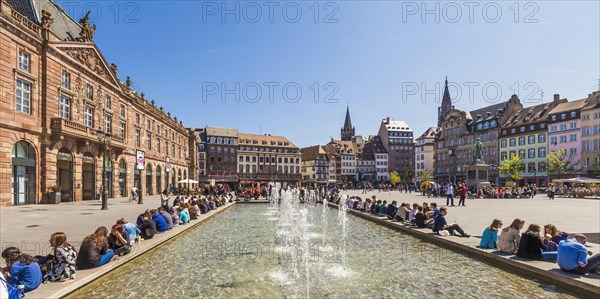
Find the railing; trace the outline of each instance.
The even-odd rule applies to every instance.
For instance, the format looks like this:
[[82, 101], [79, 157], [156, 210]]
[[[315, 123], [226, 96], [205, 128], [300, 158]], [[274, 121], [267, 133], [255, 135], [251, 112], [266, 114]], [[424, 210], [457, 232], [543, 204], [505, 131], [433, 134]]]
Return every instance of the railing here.
[[[53, 135], [58, 136], [67, 136], [71, 137], [87, 139], [91, 141], [97, 141], [97, 134], [96, 130], [84, 125], [80, 124], [61, 118], [51, 118], [50, 128]], [[112, 135], [112, 140], [111, 144], [119, 146], [125, 144], [124, 138], [116, 135]]]

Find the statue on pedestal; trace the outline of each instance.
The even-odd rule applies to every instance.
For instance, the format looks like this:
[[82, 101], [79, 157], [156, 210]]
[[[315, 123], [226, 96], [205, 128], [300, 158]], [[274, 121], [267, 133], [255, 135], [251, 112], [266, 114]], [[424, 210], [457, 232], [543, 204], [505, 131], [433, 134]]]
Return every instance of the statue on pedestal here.
[[474, 144], [475, 150], [474, 148], [473, 164], [485, 164], [483, 157], [483, 153], [482, 144], [479, 138], [477, 138], [475, 143]]

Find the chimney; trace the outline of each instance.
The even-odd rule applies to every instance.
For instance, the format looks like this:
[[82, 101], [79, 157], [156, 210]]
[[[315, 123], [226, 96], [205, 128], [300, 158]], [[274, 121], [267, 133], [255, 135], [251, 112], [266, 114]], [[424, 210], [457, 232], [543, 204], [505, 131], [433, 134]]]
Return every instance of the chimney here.
[[386, 123], [388, 123], [389, 125], [390, 121], [390, 117], [387, 117], [386, 119]]
[[554, 94], [554, 101], [559, 101], [560, 99], [560, 95], [558, 94]]

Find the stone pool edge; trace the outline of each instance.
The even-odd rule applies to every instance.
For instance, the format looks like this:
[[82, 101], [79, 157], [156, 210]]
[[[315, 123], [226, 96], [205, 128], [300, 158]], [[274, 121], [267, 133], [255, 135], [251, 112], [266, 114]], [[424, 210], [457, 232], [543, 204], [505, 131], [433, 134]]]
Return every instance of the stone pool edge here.
[[[96, 268], [98, 271], [91, 274], [49, 295], [42, 297], [49, 298], [64, 298], [76, 292], [80, 289], [84, 287], [105, 275], [118, 268], [142, 256], [149, 251], [180, 235], [201, 224], [233, 206], [237, 203], [233, 202], [226, 205], [217, 210], [212, 213], [208, 214], [203, 218], [199, 219], [190, 225], [186, 225], [184, 229], [174, 232], [174, 234], [167, 236], [141, 249], [137, 252], [124, 256], [119, 262], [112, 262], [100, 268]], [[31, 298], [39, 298], [32, 296], [25, 296]], [[141, 242], [143, 243], [151, 241], [151, 240]], [[39, 295], [34, 293], [33, 295]]]
[[[600, 286], [574, 279], [565, 275], [561, 275], [548, 270], [543, 269], [498, 255], [486, 251], [475, 247], [478, 243], [477, 241], [474, 246], [470, 246], [456, 242], [452, 240], [428, 233], [430, 230], [423, 231], [402, 225], [397, 222], [391, 222], [390, 220], [376, 217], [359, 211], [351, 210], [347, 210], [350, 214], [395, 230], [405, 232], [411, 235], [438, 245], [456, 250], [460, 253], [466, 255], [471, 258], [476, 258], [492, 264], [501, 268], [519, 271], [521, 274], [548, 281], [566, 289], [572, 293], [586, 296], [595, 297], [600, 293]], [[339, 209], [338, 205], [329, 203], [328, 206], [334, 208]]]

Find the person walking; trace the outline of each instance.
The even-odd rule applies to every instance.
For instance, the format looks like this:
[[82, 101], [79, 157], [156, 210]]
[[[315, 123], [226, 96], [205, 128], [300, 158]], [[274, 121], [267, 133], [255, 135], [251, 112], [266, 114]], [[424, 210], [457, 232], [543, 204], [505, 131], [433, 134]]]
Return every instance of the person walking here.
[[459, 201], [458, 205], [461, 206], [459, 205], [465, 206], [465, 199], [467, 195], [468, 189], [465, 184], [459, 184], [458, 189], [458, 194], [460, 198]]
[[454, 189], [451, 183], [449, 181], [446, 187], [446, 196], [447, 202], [446, 204], [447, 206], [451, 204], [451, 206], [454, 206]]

